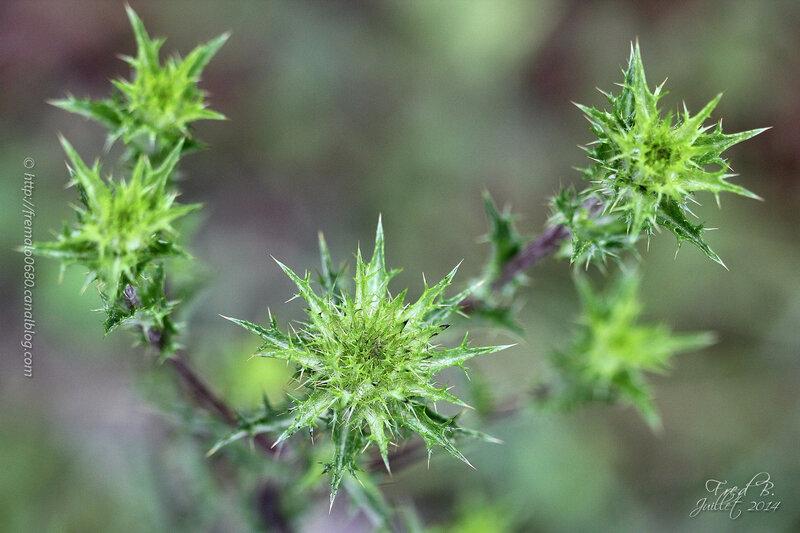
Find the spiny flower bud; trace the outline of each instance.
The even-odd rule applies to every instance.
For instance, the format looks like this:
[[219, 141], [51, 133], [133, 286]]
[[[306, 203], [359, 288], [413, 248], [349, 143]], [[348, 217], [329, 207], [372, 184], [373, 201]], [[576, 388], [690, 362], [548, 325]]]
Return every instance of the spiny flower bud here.
[[80, 99], [71, 96], [65, 99], [53, 101], [53, 105], [97, 121], [109, 128], [109, 143], [122, 139], [134, 159], [140, 154], [148, 154], [155, 162], [159, 162], [181, 140], [184, 152], [204, 146], [191, 135], [190, 123], [203, 119], [225, 119], [223, 115], [206, 108], [205, 94], [197, 85], [204, 68], [228, 38], [227, 33], [197, 47], [184, 58], [170, 57], [162, 64], [159, 59], [159, 51], [165, 39], [150, 39], [141, 20], [128, 5], [126, 10], [136, 38], [137, 52], [136, 57], [122, 56], [133, 68], [132, 80], [111, 80], [116, 90], [111, 98], [102, 100]]
[[[609, 216], [622, 220], [633, 242], [643, 233], [649, 236], [660, 226], [672, 231], [680, 243], [687, 240], [699, 247], [708, 257], [722, 264], [721, 260], [702, 239], [703, 224], [691, 224], [687, 217], [696, 192], [709, 191], [718, 199], [719, 193], [728, 192], [757, 199], [757, 195], [740, 186], [729, 183], [728, 179], [734, 176], [727, 161], [720, 155], [727, 149], [764, 131], [760, 129], [724, 135], [720, 121], [716, 126], [704, 125], [721, 98], [721, 93], [694, 116], [685, 107], [682, 113], [661, 115], [657, 102], [664, 96], [663, 83], [651, 92], [647, 85], [638, 43], [632, 49], [621, 92], [616, 96], [604, 92], [612, 109], [604, 111], [576, 104], [585, 114], [597, 139], [585, 148], [594, 164], [584, 171], [584, 177], [592, 183], [575, 201], [582, 202], [591, 197], [599, 199], [604, 205], [602, 216]], [[598, 246], [590, 245], [575, 232], [575, 251], [588, 250], [602, 257], [605, 251], [601, 242]], [[572, 219], [562, 213], [559, 217], [559, 223], [570, 224]], [[618, 245], [622, 239], [611, 239], [612, 244]]]
[[[346, 292], [317, 294], [312, 287], [309, 276], [300, 277], [283, 263], [277, 262], [294, 283], [307, 305], [308, 320], [296, 331], [285, 333], [278, 329], [274, 318], [266, 328], [243, 320], [224, 317], [261, 337], [265, 343], [257, 350], [256, 355], [284, 359], [298, 365], [297, 379], [308, 394], [294, 400], [289, 425], [278, 438], [278, 444], [303, 428], [312, 428], [321, 423], [330, 431], [334, 446], [333, 456], [325, 468], [331, 477], [331, 504], [345, 472], [356, 473], [360, 453], [371, 444], [377, 446], [388, 470], [388, 444], [410, 433], [420, 433], [428, 448], [440, 446], [462, 461], [468, 461], [453, 443], [453, 437], [462, 430], [450, 419], [444, 419], [431, 409], [434, 402], [443, 401], [465, 406], [461, 400], [435, 383], [435, 375], [444, 368], [463, 365], [471, 357], [500, 351], [508, 346], [470, 347], [465, 336], [462, 344], [453, 348], [444, 348], [434, 343], [433, 338], [447, 326], [444, 321], [470, 291], [465, 291], [449, 299], [443, 295], [456, 273], [457, 267], [435, 286], [426, 287], [418, 301], [405, 304], [406, 290], [393, 297], [388, 290], [389, 281], [400, 271], [385, 268], [383, 230], [379, 220], [372, 259], [366, 264], [358, 251], [356, 258], [355, 289], [353, 293]], [[322, 239], [323, 267], [326, 272], [330, 261]]]

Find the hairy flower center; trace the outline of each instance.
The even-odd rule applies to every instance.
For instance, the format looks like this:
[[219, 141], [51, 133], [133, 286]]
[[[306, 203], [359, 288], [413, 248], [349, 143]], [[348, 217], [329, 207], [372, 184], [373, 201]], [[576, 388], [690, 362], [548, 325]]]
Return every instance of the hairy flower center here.
[[647, 165], [653, 168], [665, 168], [672, 164], [677, 158], [673, 147], [661, 140], [657, 140], [649, 145], [645, 153], [645, 161]]
[[329, 321], [332, 328], [331, 334], [319, 336], [315, 350], [322, 353], [336, 354], [335, 361], [327, 369], [325, 377], [320, 376], [327, 386], [350, 393], [360, 402], [382, 401], [400, 375], [406, 374], [414, 364], [415, 356], [426, 344], [409, 332], [405, 322], [401, 322], [394, 316], [377, 308], [372, 314], [366, 314], [359, 311], [336, 316]]

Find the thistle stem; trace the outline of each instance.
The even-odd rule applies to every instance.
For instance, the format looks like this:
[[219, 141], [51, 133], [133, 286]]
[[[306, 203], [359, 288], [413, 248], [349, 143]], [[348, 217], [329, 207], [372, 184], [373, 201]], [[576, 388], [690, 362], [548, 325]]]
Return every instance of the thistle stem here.
[[499, 278], [492, 283], [492, 290], [498, 290], [514, 279], [518, 274], [530, 268], [540, 260], [555, 252], [563, 241], [570, 237], [571, 234], [570, 229], [563, 225], [558, 225], [549, 228], [537, 238], [532, 241], [525, 247], [505, 265]]
[[[542, 259], [555, 252], [563, 241], [569, 238], [571, 234], [570, 229], [563, 225], [559, 225], [549, 228], [537, 238], [532, 241], [506, 263], [500, 275], [491, 285], [492, 290], [498, 291], [514, 279], [517, 275], [530, 268]], [[460, 310], [465, 313], [473, 311], [481, 306], [481, 302], [471, 296], [467, 296], [460, 303]]]

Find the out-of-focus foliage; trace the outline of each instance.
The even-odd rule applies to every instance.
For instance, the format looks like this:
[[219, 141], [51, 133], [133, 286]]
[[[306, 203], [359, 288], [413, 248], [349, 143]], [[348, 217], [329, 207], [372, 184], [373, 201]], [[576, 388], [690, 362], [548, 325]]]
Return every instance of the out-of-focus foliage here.
[[524, 239], [518, 232], [514, 224], [516, 218], [507, 208], [500, 212], [488, 192], [484, 190], [483, 197], [485, 210], [489, 224], [489, 233], [482, 239], [491, 245], [490, 255], [487, 261], [482, 278], [485, 282], [482, 294], [491, 293], [491, 282], [496, 280], [500, 277], [504, 266], [521, 251], [525, 243]]
[[467, 504], [462, 504], [457, 515], [453, 521], [445, 527], [435, 527], [428, 529], [425, 533], [483, 533], [489, 531], [496, 533], [511, 533], [515, 531], [513, 527], [513, 518], [508, 511], [501, 505], [488, 504], [474, 496], [467, 500]]
[[660, 427], [660, 418], [652, 402], [652, 395], [646, 379], [646, 372], [666, 372], [674, 355], [699, 349], [711, 345], [715, 337], [709, 333], [675, 334], [664, 324], [641, 324], [642, 310], [638, 295], [639, 279], [634, 273], [622, 274], [605, 292], [597, 291], [585, 277], [577, 274], [575, 278], [582, 304], [582, 313], [579, 319], [579, 329], [574, 339], [566, 348], [553, 352], [551, 360], [558, 373], [558, 380], [551, 392], [547, 402], [564, 407], [572, 407], [593, 401], [619, 401], [634, 406], [653, 428]]

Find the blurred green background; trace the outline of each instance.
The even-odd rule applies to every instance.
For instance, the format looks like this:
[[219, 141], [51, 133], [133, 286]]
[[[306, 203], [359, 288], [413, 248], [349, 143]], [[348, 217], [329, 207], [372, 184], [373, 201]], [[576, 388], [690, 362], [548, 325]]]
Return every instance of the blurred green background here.
[[[483, 187], [521, 215], [519, 227], [534, 235], [548, 217], [547, 199], [561, 184], [577, 183], [584, 154], [575, 145], [591, 140], [585, 121], [570, 101], [598, 105], [620, 77], [632, 40], [638, 38], [651, 85], [669, 76], [664, 107], [698, 109], [720, 91], [726, 92], [715, 114], [730, 132], [771, 125], [774, 129], [729, 151], [739, 182], [764, 198], [764, 203], [724, 196], [722, 211], [706, 196], [697, 215], [716, 228], [709, 241], [731, 269], [726, 271], [686, 245], [676, 259], [671, 235], [656, 236], [644, 258], [643, 295], [650, 319], [665, 321], [679, 330], [715, 330], [721, 340], [715, 347], [677, 359], [672, 376], [654, 379], [665, 431], [654, 435], [633, 410], [595, 406], [565, 417], [529, 410], [483, 428], [505, 441], [505, 445], [465, 444], [476, 472], [440, 453], [383, 481], [384, 492], [395, 502], [414, 503], [425, 524], [439, 531], [800, 531], [800, 334], [800, 178], [800, 4], [793, 1], [717, 1], [633, 2], [611, 1], [377, 2], [131, 1], [152, 34], [169, 37], [163, 51], [186, 51], [228, 29], [234, 34], [206, 70], [202, 85], [229, 122], [200, 122], [196, 131], [212, 148], [184, 159], [183, 200], [207, 204], [192, 241], [197, 270], [210, 284], [193, 305], [186, 345], [202, 374], [239, 408], [258, 404], [262, 390], [279, 399], [288, 376], [283, 365], [248, 358], [255, 340], [218, 317], [218, 313], [260, 321], [270, 306], [282, 322], [302, 316], [299, 303], [284, 304], [293, 290], [268, 253], [296, 269], [316, 265], [316, 232], [323, 229], [335, 258], [350, 259], [357, 242], [370, 243], [379, 212], [386, 230], [388, 263], [406, 269], [393, 286], [421, 290], [421, 271], [437, 279], [462, 258], [461, 281], [478, 274], [487, 250], [476, 239], [486, 231], [480, 196]], [[24, 379], [20, 349], [22, 256], [12, 250], [21, 243], [23, 159], [35, 159], [35, 237], [43, 241], [71, 215], [59, 131], [88, 159], [102, 155], [103, 129], [44, 103], [67, 94], [105, 96], [109, 78], [129, 75], [118, 55], [135, 49], [121, 1], [3, 1], [0, 5], [0, 186], [2, 337], [0, 435], [0, 523], [4, 531], [244, 531], [254, 488], [268, 468], [208, 499], [202, 446], [190, 444], [153, 399], [170, 384], [158, 378], [124, 333], [103, 339], [95, 291], [79, 292], [85, 274], [74, 268], [59, 284], [57, 264], [36, 262], [34, 379]], [[565, 342], [577, 304], [566, 263], [550, 260], [534, 269], [520, 319], [526, 335], [517, 347], [473, 364], [501, 400], [527, 389], [540, 378], [544, 354]], [[721, 512], [688, 517], [710, 477], [741, 485], [759, 471], [770, 472], [781, 508], [775, 513], [746, 513], [734, 522]], [[329, 516], [324, 491], [300, 529], [307, 531], [369, 531], [366, 520], [338, 505]], [[477, 340], [508, 341], [477, 325]], [[455, 373], [444, 377], [460, 387], [464, 380]]]

